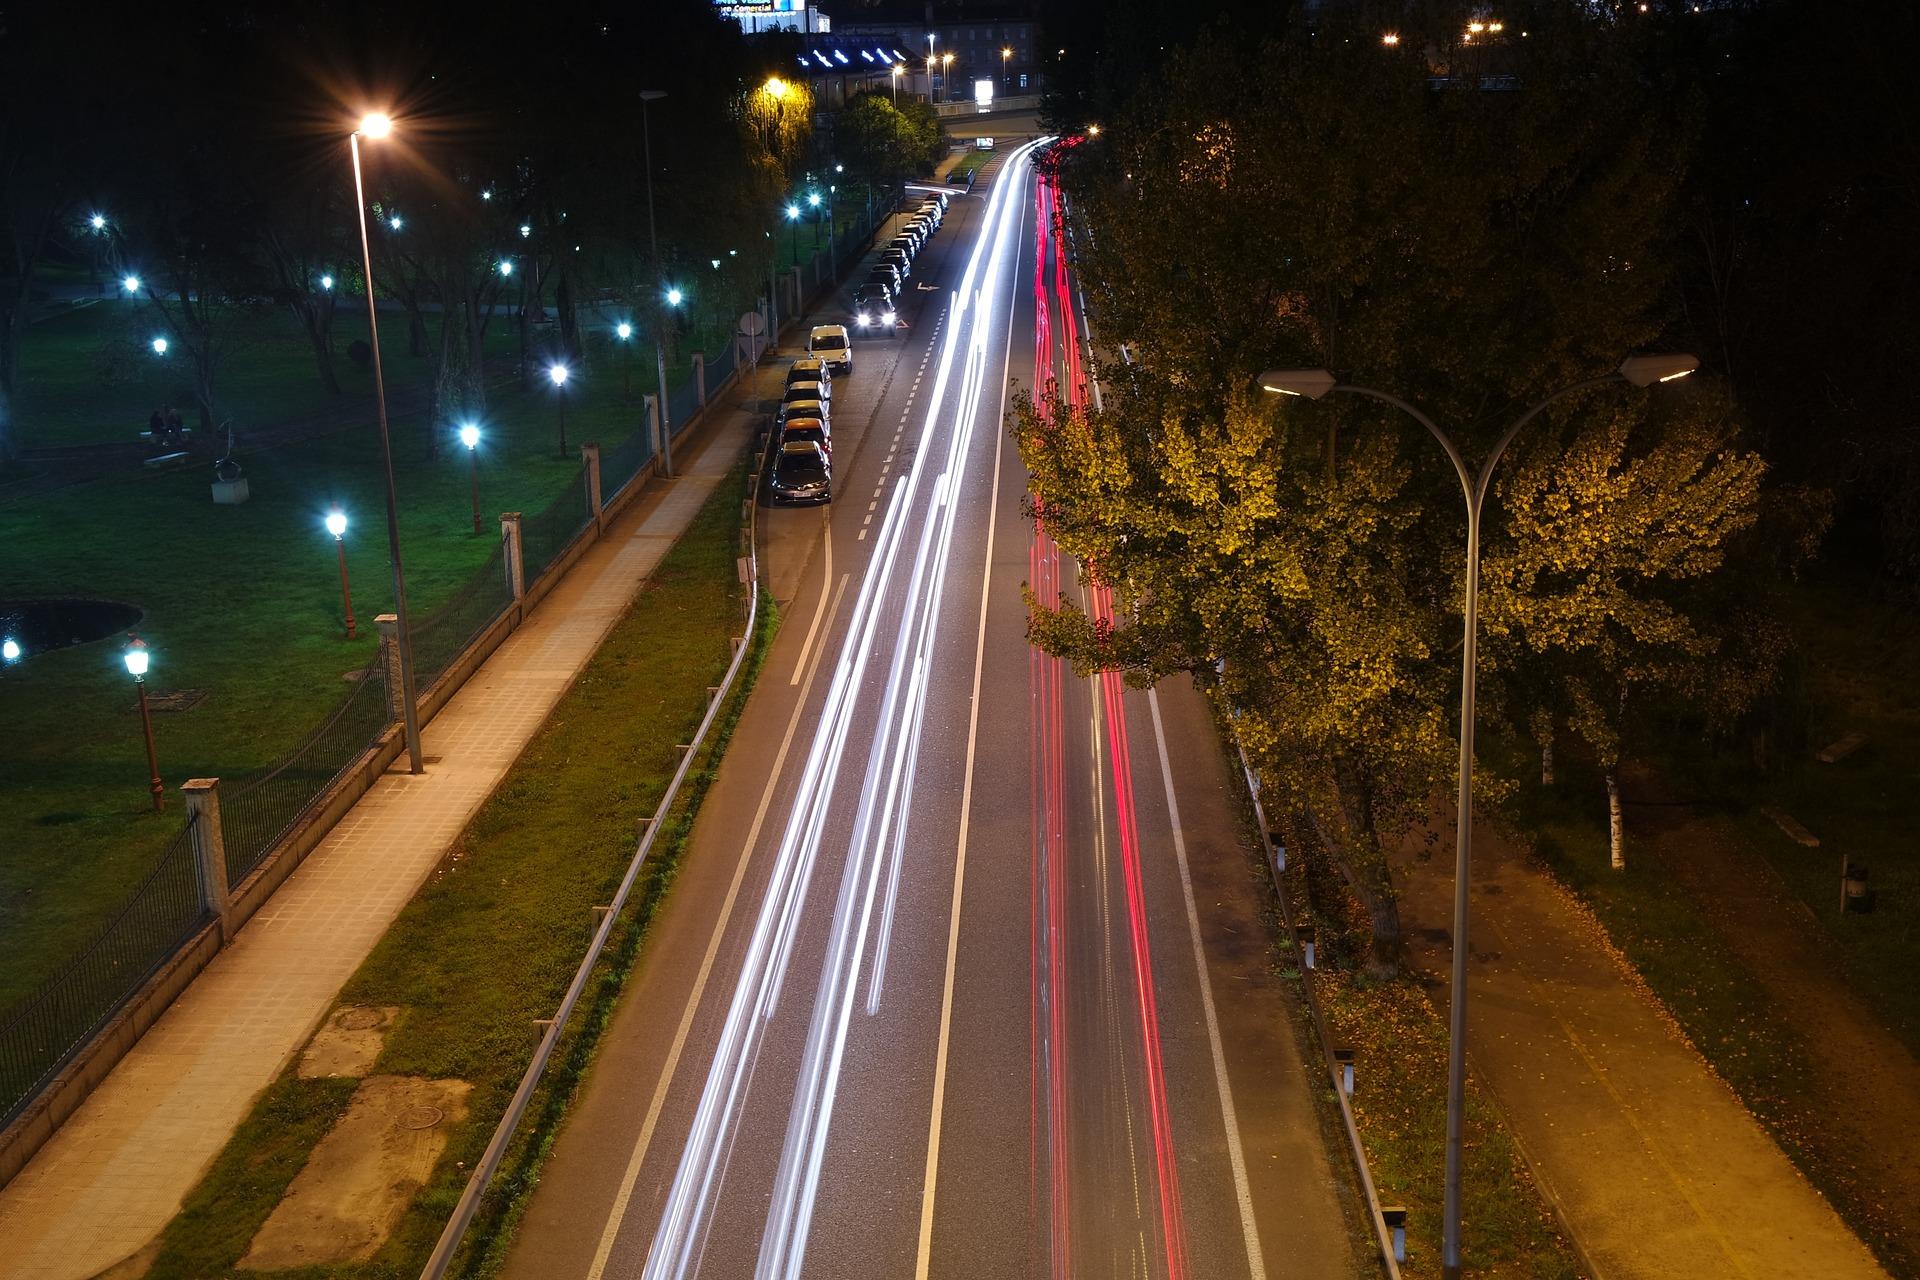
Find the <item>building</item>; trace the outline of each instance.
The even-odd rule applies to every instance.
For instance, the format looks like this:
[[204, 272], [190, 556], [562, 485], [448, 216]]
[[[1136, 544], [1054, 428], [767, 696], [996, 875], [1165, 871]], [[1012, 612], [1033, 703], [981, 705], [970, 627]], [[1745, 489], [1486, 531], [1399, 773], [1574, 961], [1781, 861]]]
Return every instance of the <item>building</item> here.
[[863, 89], [891, 90], [896, 96], [948, 103], [978, 100], [983, 84], [993, 99], [1033, 96], [1041, 90], [1038, 53], [1039, 25], [1031, 5], [952, 0], [948, 3], [859, 3], [855, 0], [827, 0], [825, 6], [804, 0], [716, 0], [719, 9], [750, 33], [788, 30], [804, 34], [804, 51], [797, 59], [820, 106], [832, 110]]

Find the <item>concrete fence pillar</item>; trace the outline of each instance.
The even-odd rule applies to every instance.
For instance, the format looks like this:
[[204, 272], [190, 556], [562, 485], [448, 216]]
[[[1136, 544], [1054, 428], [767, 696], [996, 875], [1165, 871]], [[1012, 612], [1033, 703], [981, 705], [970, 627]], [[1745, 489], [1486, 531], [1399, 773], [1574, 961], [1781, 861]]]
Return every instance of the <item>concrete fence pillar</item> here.
[[594, 521], [597, 537], [604, 534], [602, 491], [600, 463], [600, 446], [596, 441], [581, 445], [586, 487], [586, 499]]
[[696, 405], [704, 409], [708, 401], [705, 361], [704, 353], [696, 351], [691, 354], [692, 369], [696, 390]]
[[404, 719], [404, 687], [398, 641], [398, 617], [393, 614], [380, 614], [375, 619], [379, 637], [382, 668], [385, 678], [387, 709], [390, 723]]
[[219, 778], [198, 778], [189, 780], [181, 786], [191, 824], [192, 840], [203, 898], [208, 910], [219, 919], [222, 945], [231, 940], [234, 930], [218, 792]]
[[522, 514], [516, 511], [503, 513], [500, 517], [504, 567], [513, 600], [518, 603], [525, 595], [525, 580], [522, 535]]
[[662, 446], [660, 406], [658, 396], [650, 393], [642, 397], [646, 416], [648, 435], [654, 459], [659, 459], [663, 451]]

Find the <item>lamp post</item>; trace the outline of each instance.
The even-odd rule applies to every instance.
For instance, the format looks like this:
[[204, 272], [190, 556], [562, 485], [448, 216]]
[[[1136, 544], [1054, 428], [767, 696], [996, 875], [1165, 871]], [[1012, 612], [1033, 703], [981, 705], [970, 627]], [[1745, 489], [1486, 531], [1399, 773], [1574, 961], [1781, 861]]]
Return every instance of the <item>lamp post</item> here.
[[955, 53], [949, 52], [941, 55], [942, 77], [942, 87], [951, 101], [952, 97], [950, 90], [950, 68], [956, 57]]
[[334, 509], [325, 517], [324, 525], [328, 533], [335, 537], [339, 577], [342, 589], [345, 624], [345, 639], [350, 640], [356, 639], [356, 622], [351, 602], [348, 568], [344, 553], [344, 534], [348, 525], [347, 517], [340, 509]]
[[563, 459], [567, 457], [565, 422], [565, 410], [566, 398], [565, 387], [570, 375], [570, 369], [563, 363], [555, 363], [549, 366], [548, 375], [552, 384], [556, 388], [558, 403], [559, 457]]
[[623, 402], [630, 402], [630, 357], [627, 353], [629, 349], [627, 345], [632, 337], [633, 329], [629, 322], [622, 321], [615, 326], [615, 334], [622, 347], [621, 363], [623, 376], [622, 397]]
[[[658, 382], [656, 399], [661, 432], [661, 476], [672, 479], [671, 430], [662, 327], [657, 318], [655, 329], [656, 360]], [[654, 205], [650, 143], [650, 121], [648, 106], [651, 102], [666, 97], [666, 92], [657, 90], [642, 90], [639, 95], [642, 101], [644, 157], [647, 171], [647, 189], [650, 247], [653, 275], [657, 285], [661, 280], [661, 270]]]
[[784, 209], [790, 225], [790, 250], [796, 266], [798, 260], [797, 237], [797, 224], [800, 214], [799, 206], [790, 202]]
[[153, 352], [156, 356], [165, 356], [169, 348], [169, 340], [163, 336], [156, 336], [151, 341], [150, 345]]
[[155, 744], [145, 683], [145, 675], [149, 668], [150, 654], [147, 645], [137, 635], [129, 633], [128, 643], [122, 653], [128, 673], [135, 679], [149, 771], [149, 786], [154, 812], [160, 812], [164, 805], [164, 790], [158, 770]]
[[1011, 46], [1006, 46], [1001, 51], [1003, 63], [1003, 80], [1002, 87], [1003, 91], [1010, 87], [1010, 80], [1008, 72], [1008, 65], [1012, 52]]
[[365, 116], [349, 138], [366, 284], [366, 297], [376, 390], [377, 417], [383, 462], [390, 561], [393, 582], [396, 620], [396, 644], [400, 666], [402, 715], [411, 774], [423, 773], [424, 765], [417, 714], [408, 607], [405, 594], [392, 457], [377, 320], [360, 151], [360, 137], [379, 140], [392, 134], [392, 121], [383, 113], [372, 113]]
[[897, 107], [899, 83], [905, 69], [903, 65], [897, 62], [891, 65], [890, 74], [892, 85], [893, 104]]
[[470, 487], [472, 514], [472, 527], [474, 535], [480, 535], [484, 532], [480, 510], [478, 495], [477, 447], [481, 435], [475, 424], [466, 423], [459, 428], [459, 440], [469, 449], [470, 463]]
[[1460, 481], [1467, 508], [1462, 662], [1449, 1032], [1449, 1057], [1443, 1210], [1443, 1278], [1457, 1280], [1461, 1273], [1461, 1174], [1463, 1147], [1468, 935], [1468, 888], [1471, 859], [1473, 754], [1476, 686], [1478, 589], [1481, 520], [1494, 469], [1518, 432], [1547, 407], [1577, 392], [1619, 380], [1642, 388], [1684, 377], [1698, 368], [1698, 360], [1689, 354], [1631, 356], [1613, 373], [1576, 382], [1533, 404], [1507, 428], [1476, 473], [1471, 472], [1458, 446], [1421, 410], [1393, 394], [1342, 383], [1327, 369], [1268, 370], [1259, 382], [1268, 391], [1318, 400], [1335, 390], [1385, 402], [1418, 421], [1440, 443]]

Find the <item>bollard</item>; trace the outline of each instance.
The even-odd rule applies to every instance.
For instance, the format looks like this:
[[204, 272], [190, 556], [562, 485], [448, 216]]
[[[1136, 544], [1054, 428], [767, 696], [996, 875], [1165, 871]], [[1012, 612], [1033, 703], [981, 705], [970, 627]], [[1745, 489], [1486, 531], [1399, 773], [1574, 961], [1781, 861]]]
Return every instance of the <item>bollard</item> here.
[[1349, 1096], [1353, 1095], [1355, 1088], [1355, 1053], [1354, 1049], [1337, 1047], [1332, 1051], [1335, 1066], [1340, 1075], [1342, 1091]]
[[222, 946], [231, 940], [234, 930], [218, 793], [219, 778], [195, 778], [181, 785], [191, 823], [192, 843], [198, 867], [203, 900], [210, 913], [219, 918]]
[[504, 549], [503, 562], [512, 599], [518, 603], [525, 595], [525, 580], [522, 541], [522, 515], [518, 511], [502, 513], [500, 520]]
[[1316, 968], [1316, 948], [1315, 930], [1312, 925], [1300, 925], [1295, 927], [1295, 938], [1302, 950], [1305, 969], [1310, 971]]
[[1383, 1225], [1390, 1231], [1395, 1262], [1404, 1264], [1406, 1260], [1405, 1244], [1407, 1231], [1405, 1227], [1407, 1210], [1403, 1206], [1393, 1205], [1383, 1205], [1380, 1209]]

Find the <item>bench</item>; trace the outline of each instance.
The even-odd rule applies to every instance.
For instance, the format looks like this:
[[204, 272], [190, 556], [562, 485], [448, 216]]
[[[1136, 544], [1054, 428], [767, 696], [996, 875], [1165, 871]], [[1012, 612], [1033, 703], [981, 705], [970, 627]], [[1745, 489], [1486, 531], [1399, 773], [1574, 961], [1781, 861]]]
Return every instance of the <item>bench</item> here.
[[165, 469], [182, 464], [191, 460], [191, 455], [185, 451], [176, 451], [151, 457], [144, 460], [143, 466], [148, 469], [158, 470]]

